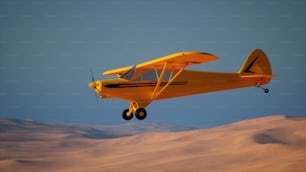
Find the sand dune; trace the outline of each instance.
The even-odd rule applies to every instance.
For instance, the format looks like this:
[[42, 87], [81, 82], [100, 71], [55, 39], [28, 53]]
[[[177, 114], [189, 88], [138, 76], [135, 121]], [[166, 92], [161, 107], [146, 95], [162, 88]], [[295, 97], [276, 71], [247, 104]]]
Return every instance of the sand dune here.
[[5, 119], [1, 121], [0, 136], [0, 171], [57, 171], [61, 172], [76, 171], [144, 171], [148, 172], [165, 171], [267, 171], [305, 171], [306, 167], [306, 118], [298, 117], [270, 116], [262, 118], [248, 120], [215, 128], [180, 132], [167, 132], [149, 133], [125, 137], [108, 139], [94, 139], [85, 136], [87, 131], [82, 128], [70, 128], [49, 126], [45, 126], [41, 124], [33, 125], [34, 129], [38, 127], [41, 132], [30, 132], [21, 126], [25, 126]]

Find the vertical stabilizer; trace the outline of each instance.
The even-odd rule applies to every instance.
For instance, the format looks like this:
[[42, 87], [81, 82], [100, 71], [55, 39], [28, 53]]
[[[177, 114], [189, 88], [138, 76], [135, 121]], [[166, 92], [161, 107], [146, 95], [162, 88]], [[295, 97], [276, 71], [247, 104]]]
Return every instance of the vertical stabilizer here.
[[268, 58], [262, 49], [255, 49], [249, 56], [241, 67], [239, 71], [239, 72], [242, 76], [247, 75], [271, 75], [272, 73], [271, 67]]

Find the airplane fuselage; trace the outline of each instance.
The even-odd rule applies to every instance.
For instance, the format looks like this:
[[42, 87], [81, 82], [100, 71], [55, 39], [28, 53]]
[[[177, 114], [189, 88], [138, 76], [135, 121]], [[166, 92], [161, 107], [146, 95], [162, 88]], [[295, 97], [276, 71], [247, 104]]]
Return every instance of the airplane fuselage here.
[[[157, 100], [173, 98], [211, 92], [240, 88], [267, 84], [270, 80], [270, 78], [259, 78], [256, 80], [248, 78], [242, 78], [239, 73], [208, 72], [204, 71], [182, 70], [164, 90], [157, 96], [152, 100]], [[151, 96], [153, 92], [156, 85], [157, 81], [132, 81], [126, 80], [119, 78], [104, 80], [99, 81], [102, 83], [102, 96], [106, 98], [117, 98], [130, 101], [135, 100], [139, 101], [144, 100], [151, 100]], [[166, 85], [169, 81], [163, 81], [160, 85], [160, 91]]]

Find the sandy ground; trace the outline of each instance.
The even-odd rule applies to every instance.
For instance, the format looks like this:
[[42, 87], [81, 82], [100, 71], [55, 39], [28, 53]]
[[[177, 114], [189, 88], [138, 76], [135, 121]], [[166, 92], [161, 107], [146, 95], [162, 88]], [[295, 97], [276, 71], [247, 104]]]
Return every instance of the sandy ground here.
[[2, 121], [2, 127], [0, 131], [0, 172], [32, 171], [82, 172], [121, 171], [130, 172], [141, 171], [150, 172], [165, 171], [169, 172], [186, 171], [212, 171], [216, 172], [221, 171], [267, 171], [271, 172], [276, 171], [305, 171], [306, 167], [306, 118], [298, 117], [270, 116], [262, 118], [253, 119], [215, 128], [189, 131], [183, 132], [172, 132], [150, 133], [126, 137], [107, 139], [93, 139], [87, 138], [82, 135], [83, 130], [79, 130], [75, 128], [69, 129], [38, 125], [33, 125], [33, 132], [25, 131], [22, 127], [18, 128], [18, 123], [11, 127], [11, 121]]

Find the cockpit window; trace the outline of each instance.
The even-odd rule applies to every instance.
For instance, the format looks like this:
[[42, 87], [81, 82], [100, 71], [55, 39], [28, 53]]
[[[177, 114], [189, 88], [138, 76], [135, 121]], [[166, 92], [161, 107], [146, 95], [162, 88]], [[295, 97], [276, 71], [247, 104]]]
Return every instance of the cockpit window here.
[[[141, 81], [157, 81], [160, 76], [162, 72], [162, 70], [152, 69], [138, 69], [136, 73], [136, 65], [134, 65], [126, 72], [119, 77], [126, 80]], [[162, 81], [169, 81], [173, 76], [173, 71], [169, 70], [166, 70], [162, 79]]]
[[[161, 74], [161, 70], [158, 70], [152, 69], [150, 70], [143, 70], [137, 75], [139, 76], [135, 78], [134, 81], [157, 81], [159, 77]], [[170, 80], [173, 74], [173, 72], [169, 70], [166, 70], [164, 74], [163, 79], [162, 81], [166, 81]]]
[[[170, 70], [166, 70], [164, 74], [163, 79], [162, 81], [166, 81], [170, 80], [173, 75], [173, 72]], [[158, 70], [158, 74], [161, 75], [162, 70]]]
[[156, 81], [157, 79], [155, 70], [150, 70], [146, 72], [145, 72], [137, 78], [135, 79], [138, 81], [144, 81], [142, 80], [151, 81]]

